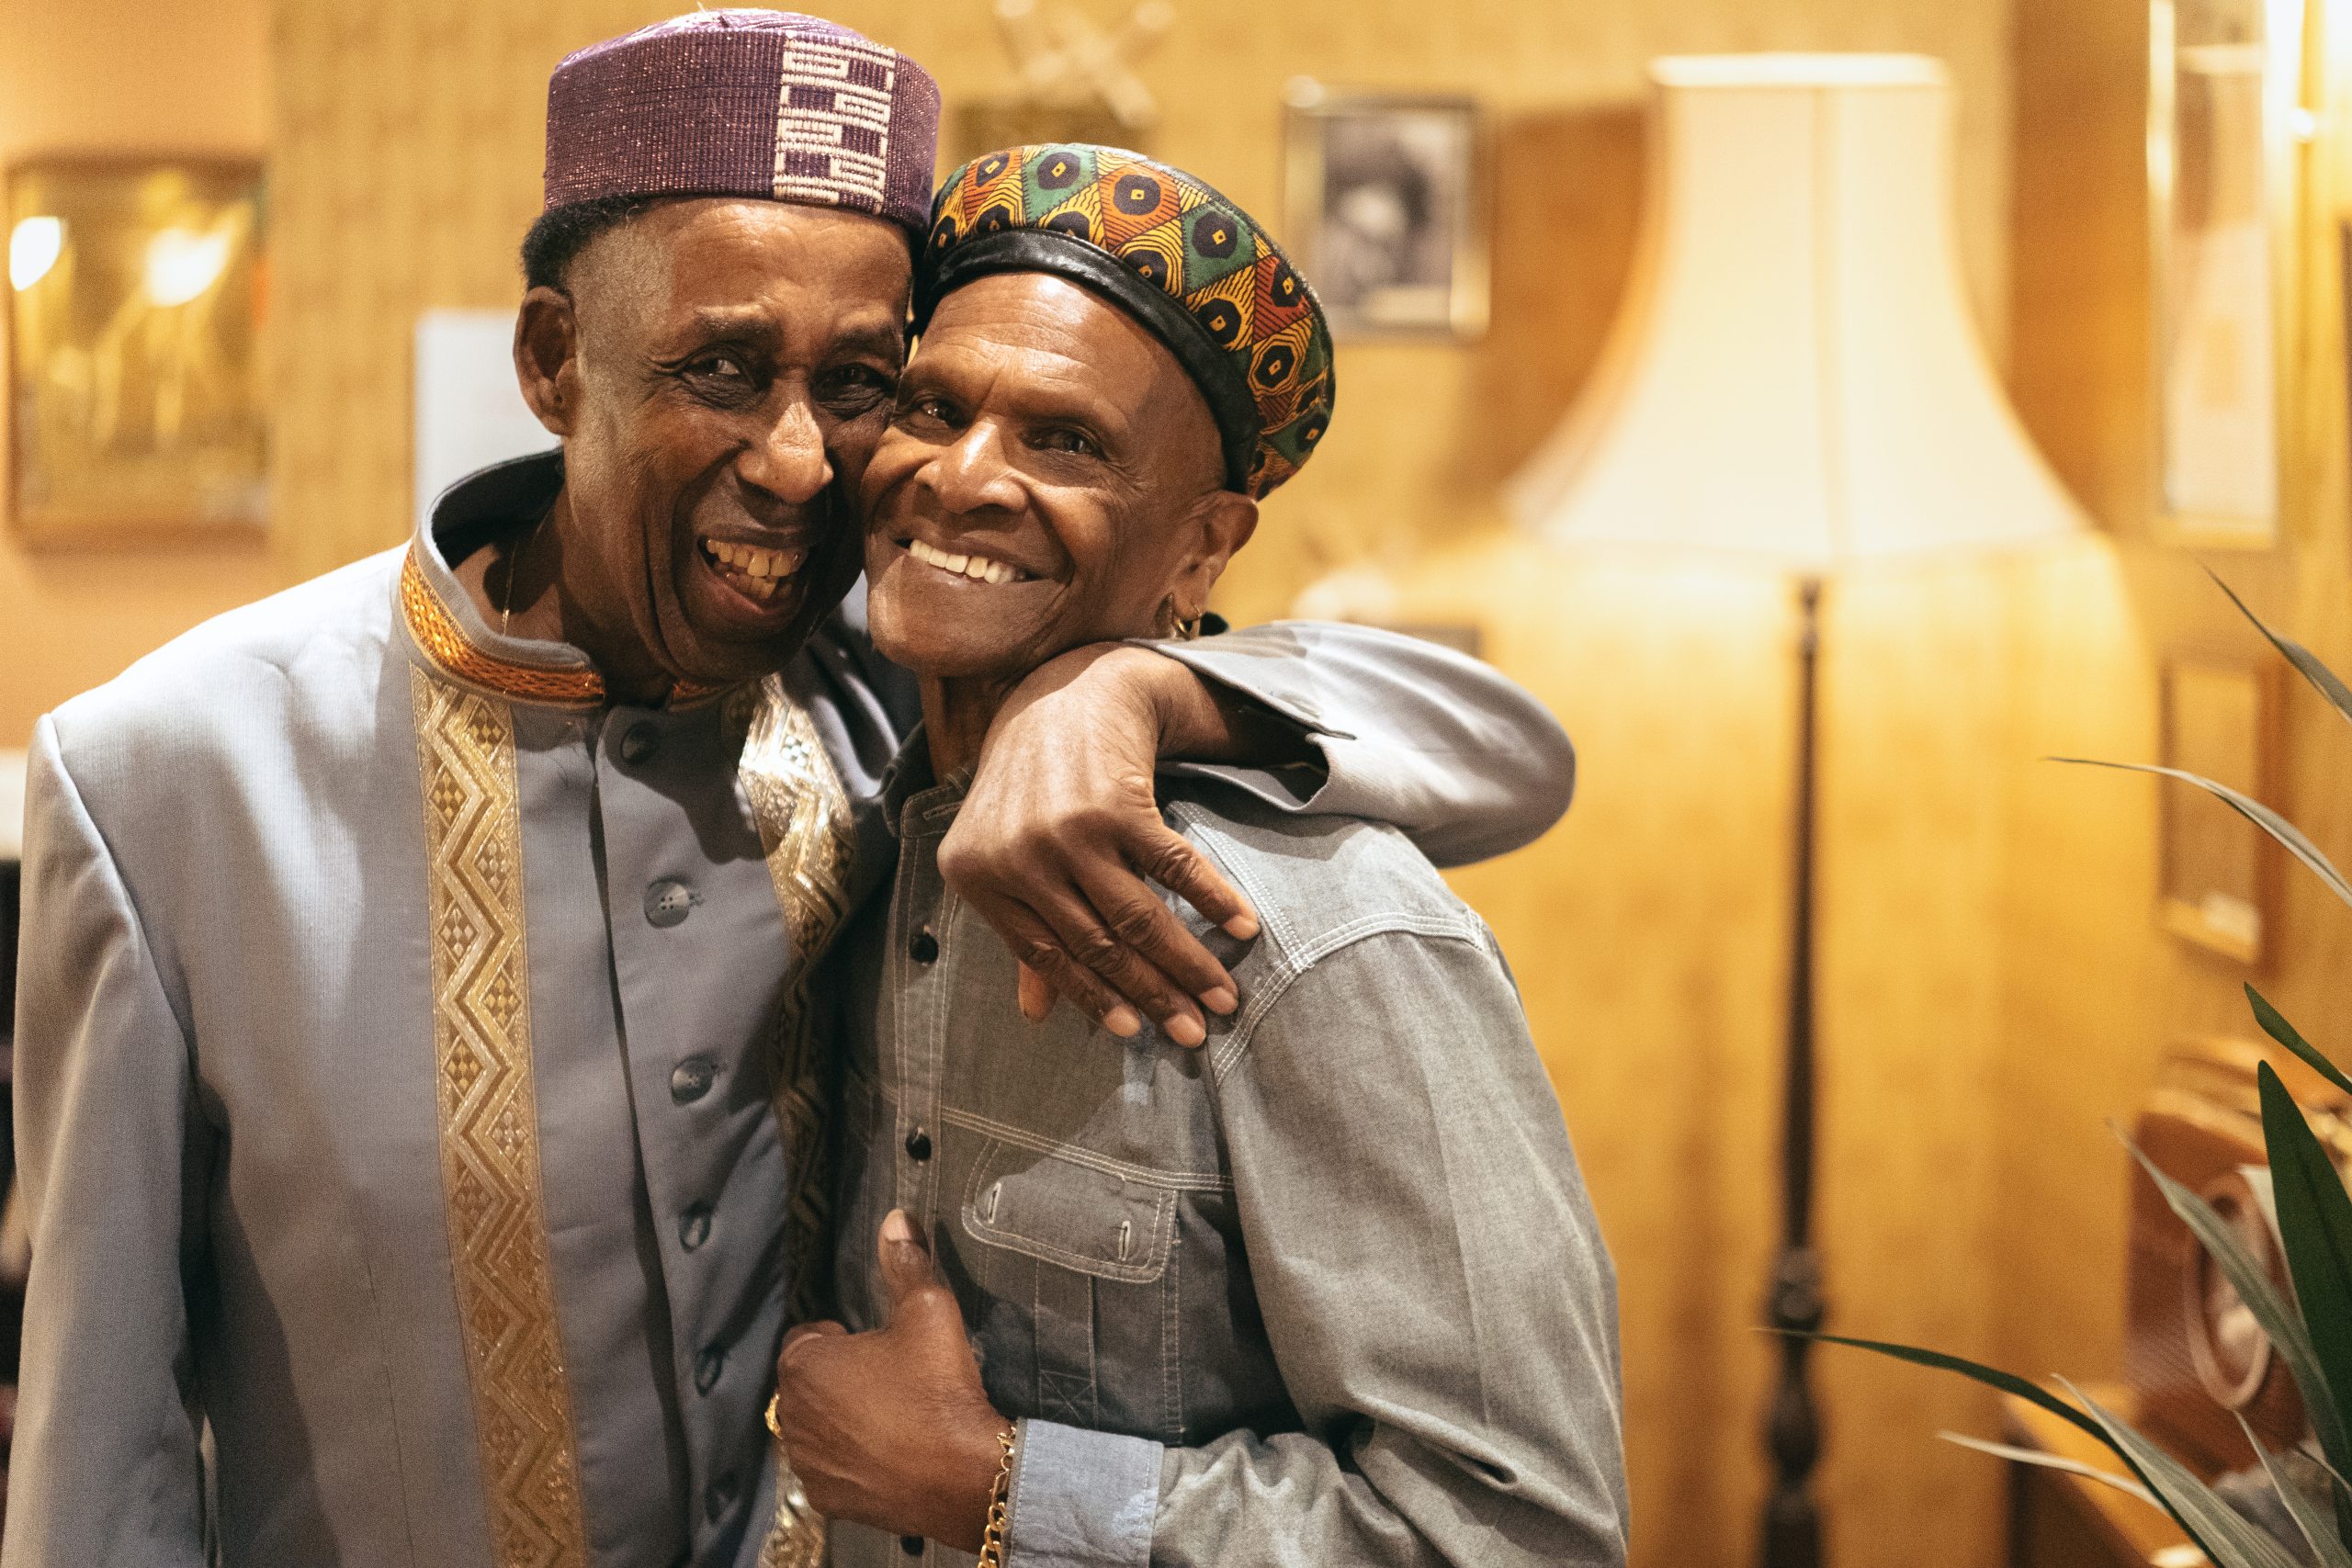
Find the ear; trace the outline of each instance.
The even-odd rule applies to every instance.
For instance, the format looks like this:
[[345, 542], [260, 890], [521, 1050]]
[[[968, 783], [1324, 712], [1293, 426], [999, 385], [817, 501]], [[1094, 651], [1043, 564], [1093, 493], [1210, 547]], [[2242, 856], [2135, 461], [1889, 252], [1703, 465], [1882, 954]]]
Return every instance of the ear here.
[[531, 288], [520, 305], [514, 341], [514, 358], [520, 389], [526, 403], [545, 429], [560, 439], [572, 434], [581, 402], [578, 322], [571, 299], [560, 291], [544, 286]]
[[1189, 549], [1180, 564], [1172, 585], [1179, 612], [1187, 620], [1204, 611], [1211, 592], [1233, 555], [1249, 542], [1257, 525], [1260, 509], [1255, 499], [1233, 491], [1221, 489], [1206, 492], [1193, 507], [1187, 521], [1193, 533]]

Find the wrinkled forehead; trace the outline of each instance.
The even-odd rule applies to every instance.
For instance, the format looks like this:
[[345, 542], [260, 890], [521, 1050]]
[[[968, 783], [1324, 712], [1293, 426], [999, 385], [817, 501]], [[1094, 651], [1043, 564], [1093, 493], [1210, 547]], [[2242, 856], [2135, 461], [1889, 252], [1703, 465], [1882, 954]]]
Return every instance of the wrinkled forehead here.
[[571, 287], [582, 315], [662, 333], [732, 324], [747, 331], [761, 327], [794, 339], [828, 339], [850, 333], [902, 344], [910, 277], [910, 250], [899, 228], [876, 218], [754, 198], [691, 198], [667, 201], [597, 239], [581, 256]]
[[1097, 414], [1149, 435], [1152, 445], [1186, 455], [1196, 446], [1204, 462], [1222, 467], [1220, 439], [1206, 401], [1175, 355], [1129, 311], [1093, 290], [1054, 273], [1006, 272], [978, 277], [945, 294], [936, 308], [916, 349], [910, 371], [982, 378], [990, 400], [1028, 412], [1053, 412], [1057, 405], [1082, 400]]

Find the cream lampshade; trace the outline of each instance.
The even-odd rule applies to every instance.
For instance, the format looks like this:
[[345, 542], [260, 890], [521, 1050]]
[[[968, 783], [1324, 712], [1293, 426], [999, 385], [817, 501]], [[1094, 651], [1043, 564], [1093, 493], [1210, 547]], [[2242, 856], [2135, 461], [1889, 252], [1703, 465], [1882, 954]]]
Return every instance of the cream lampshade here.
[[1662, 59], [1655, 63], [1652, 196], [1641, 258], [1611, 346], [1585, 398], [1511, 486], [1507, 500], [1525, 525], [1558, 544], [1620, 543], [1709, 547], [1766, 557], [1810, 573], [1875, 558], [1948, 548], [2007, 547], [2054, 538], [2083, 528], [2085, 520], [2022, 434], [1980, 345], [1963, 290], [1951, 218], [1951, 85], [1939, 62], [1903, 55], [1758, 55]]
[[1770, 1325], [1785, 1334], [1766, 1431], [1774, 1473], [1759, 1535], [1764, 1568], [1818, 1568], [1823, 1528], [1810, 1485], [1820, 1440], [1805, 1353], [1826, 1314], [1812, 1222], [1815, 1100], [1814, 971], [1820, 601], [1826, 574], [1871, 561], [2052, 543], [2084, 529], [2086, 521], [2026, 439], [1983, 354], [1964, 297], [1951, 216], [1951, 89], [1942, 66], [1920, 56], [1758, 56], [1664, 59], [1654, 64], [1652, 200], [1634, 281], [1592, 389], [1511, 487], [1508, 501], [1528, 529], [1559, 546], [1625, 545], [1747, 557], [1798, 573], [1802, 615], [1781, 1151], [1782, 1234], [1766, 1303]]

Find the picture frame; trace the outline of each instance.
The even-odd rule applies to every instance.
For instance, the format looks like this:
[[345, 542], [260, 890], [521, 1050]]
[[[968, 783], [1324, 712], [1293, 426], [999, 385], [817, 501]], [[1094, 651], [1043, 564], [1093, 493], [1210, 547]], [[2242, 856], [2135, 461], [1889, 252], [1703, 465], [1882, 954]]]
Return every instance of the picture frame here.
[[262, 344], [266, 285], [263, 169], [259, 161], [203, 156], [109, 157], [47, 154], [15, 163], [0, 183], [0, 231], [6, 233], [10, 281], [5, 300], [9, 458], [6, 510], [10, 528], [30, 546], [91, 546], [209, 537], [258, 542], [266, 522], [268, 424]]
[[2300, 163], [2312, 123], [2304, 100], [2306, 0], [2150, 0], [2148, 165], [2152, 356], [2153, 512], [2160, 539], [2198, 549], [2267, 549], [2278, 543], [2295, 480], [2285, 449], [2294, 393], [2291, 373], [2299, 319]]
[[[2160, 798], [2159, 922], [2170, 934], [2243, 965], [2256, 966], [2264, 961], [2277, 902], [2277, 863], [2270, 842], [2256, 825], [2199, 790], [2166, 786]], [[2267, 663], [2183, 652], [2165, 658], [2161, 668], [2160, 756], [2165, 766], [2195, 773], [2258, 800], [2272, 797], [2280, 773], [2280, 694], [2276, 668]]]
[[1412, 338], [1470, 341], [1485, 333], [1489, 313], [1490, 137], [1483, 112], [1468, 96], [1333, 92], [1304, 77], [1291, 83], [1285, 97], [1283, 204], [1287, 249], [1324, 306], [1335, 339]]

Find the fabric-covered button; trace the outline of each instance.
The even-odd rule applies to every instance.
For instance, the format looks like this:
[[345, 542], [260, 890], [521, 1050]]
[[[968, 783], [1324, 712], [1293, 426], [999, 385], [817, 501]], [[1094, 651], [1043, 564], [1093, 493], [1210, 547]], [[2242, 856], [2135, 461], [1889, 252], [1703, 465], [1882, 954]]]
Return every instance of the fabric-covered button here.
[[707, 1490], [705, 1500], [706, 1515], [708, 1519], [715, 1522], [722, 1516], [733, 1499], [737, 1487], [737, 1477], [731, 1472], [723, 1474], [715, 1480]]
[[659, 732], [651, 720], [640, 720], [628, 727], [620, 740], [619, 752], [625, 761], [633, 764], [643, 763], [654, 756], [660, 748]]
[[669, 1084], [674, 1102], [682, 1105], [695, 1102], [708, 1092], [717, 1076], [717, 1067], [710, 1058], [697, 1055], [686, 1059], [675, 1066]]
[[900, 1549], [905, 1555], [911, 1557], [919, 1557], [922, 1555], [926, 1544], [923, 1537], [912, 1535], [901, 1536], [899, 1543]]
[[714, 1347], [706, 1349], [697, 1357], [695, 1368], [695, 1383], [698, 1393], [707, 1394], [716, 1384], [723, 1369], [725, 1355], [723, 1349]]
[[918, 1126], [909, 1133], [904, 1145], [907, 1154], [917, 1162], [926, 1161], [931, 1157], [933, 1146], [931, 1138], [922, 1127]]
[[916, 963], [927, 964], [935, 961], [939, 953], [939, 943], [931, 928], [927, 925], [919, 931], [910, 943], [910, 953]]
[[697, 1203], [685, 1210], [680, 1223], [680, 1241], [684, 1250], [693, 1251], [698, 1249], [709, 1237], [712, 1221], [712, 1209], [707, 1203]]
[[664, 878], [650, 884], [645, 897], [645, 910], [648, 920], [657, 928], [674, 927], [684, 920], [696, 899], [691, 888], [684, 882], [675, 879]]

